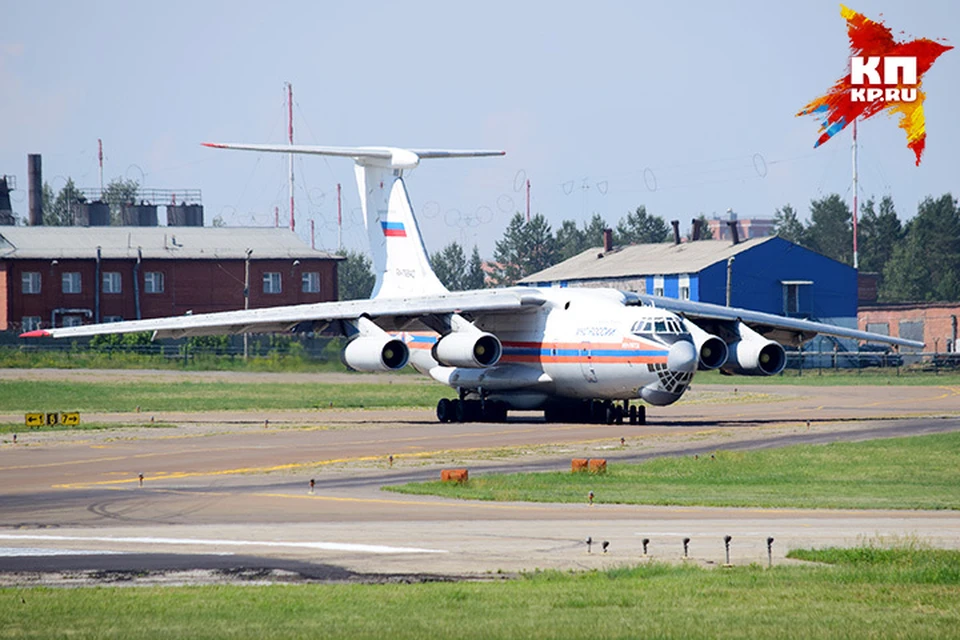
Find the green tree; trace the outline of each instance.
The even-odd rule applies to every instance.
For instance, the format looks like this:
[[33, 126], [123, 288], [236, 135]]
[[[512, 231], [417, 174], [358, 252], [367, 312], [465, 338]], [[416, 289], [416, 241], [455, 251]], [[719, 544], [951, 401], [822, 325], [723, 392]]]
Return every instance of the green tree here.
[[575, 220], [564, 220], [556, 234], [556, 242], [558, 253], [558, 259], [562, 261], [579, 254], [588, 249], [602, 245], [604, 231], [608, 226], [605, 220], [598, 214], [594, 214], [588, 222], [583, 223], [582, 228], [577, 227]]
[[858, 236], [859, 270], [865, 272], [873, 272], [882, 273], [886, 265], [892, 257], [895, 247], [901, 242], [903, 235], [903, 229], [894, 207], [892, 199], [888, 196], [884, 196], [880, 202], [878, 214], [873, 198], [868, 199], [861, 208], [861, 212], [858, 228]]
[[660, 243], [669, 240], [671, 234], [670, 229], [666, 222], [660, 217], [648, 214], [644, 205], [640, 205], [633, 213], [629, 213], [619, 221], [616, 230], [618, 243], [627, 244]]
[[555, 264], [559, 255], [551, 228], [542, 214], [537, 214], [527, 224], [519, 211], [510, 221], [502, 239], [496, 242], [494, 257], [496, 264], [494, 277], [498, 285], [510, 285], [527, 275], [537, 272]]
[[881, 299], [885, 301], [960, 301], [960, 210], [955, 199], [948, 193], [935, 200], [929, 196], [919, 205], [917, 215], [906, 225], [904, 240], [897, 245], [884, 269], [884, 276], [880, 292]]
[[52, 188], [45, 182], [43, 186], [43, 225], [48, 226], [71, 226], [75, 224], [75, 214], [77, 205], [86, 201], [86, 199], [73, 182], [72, 178], [68, 178], [66, 184], [54, 198]]
[[341, 253], [346, 259], [338, 262], [338, 288], [340, 300], [353, 300], [370, 298], [376, 279], [372, 269], [372, 262], [364, 253], [352, 251]]
[[110, 205], [111, 219], [112, 224], [119, 226], [122, 222], [121, 209], [123, 204], [135, 204], [138, 195], [140, 186], [136, 180], [117, 177], [110, 181], [103, 193], [103, 201]]
[[832, 259], [848, 264], [852, 264], [852, 218], [851, 211], [838, 194], [831, 194], [821, 199], [811, 202], [811, 216], [810, 223], [805, 231], [806, 246]]
[[777, 209], [774, 216], [775, 230], [775, 235], [794, 243], [800, 244], [805, 246], [806, 234], [803, 223], [799, 220], [795, 211], [790, 204], [786, 204], [781, 208]]
[[453, 241], [429, 259], [434, 272], [447, 289], [451, 291], [457, 291], [466, 289], [465, 282], [467, 274], [467, 261], [462, 247], [458, 242]]
[[464, 290], [471, 290], [486, 288], [486, 275], [483, 266], [483, 262], [480, 256], [477, 246], [475, 244], [468, 264], [466, 277], [464, 281]]

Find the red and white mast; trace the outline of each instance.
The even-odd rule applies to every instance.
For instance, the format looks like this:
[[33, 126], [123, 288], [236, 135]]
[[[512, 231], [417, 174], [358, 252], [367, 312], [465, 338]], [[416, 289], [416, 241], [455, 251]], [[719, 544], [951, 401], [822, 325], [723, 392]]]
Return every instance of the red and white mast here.
[[[290, 210], [290, 230], [295, 231], [294, 200], [294, 156], [291, 152], [289, 155], [289, 188]], [[288, 136], [290, 145], [294, 145], [293, 134], [293, 114], [292, 91], [292, 84], [288, 82], [286, 84], [287, 89], [288, 117]]]

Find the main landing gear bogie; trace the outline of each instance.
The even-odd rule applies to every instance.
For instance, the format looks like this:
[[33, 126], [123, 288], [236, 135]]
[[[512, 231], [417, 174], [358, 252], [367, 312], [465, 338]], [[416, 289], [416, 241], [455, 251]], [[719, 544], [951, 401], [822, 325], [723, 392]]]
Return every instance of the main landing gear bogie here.
[[450, 399], [444, 398], [439, 401], [437, 407], [437, 417], [440, 422], [445, 423], [456, 422], [460, 423], [467, 422], [506, 422], [508, 408], [505, 403], [491, 400], [467, 399]]
[[[627, 421], [630, 425], [645, 424], [645, 406], [618, 404], [608, 400], [589, 400], [585, 401], [546, 405], [544, 411], [545, 422], [555, 423], [622, 424]], [[442, 423], [491, 422], [506, 422], [508, 405], [500, 401], [460, 398], [443, 398], [438, 402], [436, 411], [437, 419]]]
[[623, 424], [626, 420], [630, 425], [645, 424], [645, 407], [633, 405], [620, 405], [608, 400], [587, 400], [576, 403], [548, 405], [545, 409], [544, 414], [546, 422], [555, 423]]

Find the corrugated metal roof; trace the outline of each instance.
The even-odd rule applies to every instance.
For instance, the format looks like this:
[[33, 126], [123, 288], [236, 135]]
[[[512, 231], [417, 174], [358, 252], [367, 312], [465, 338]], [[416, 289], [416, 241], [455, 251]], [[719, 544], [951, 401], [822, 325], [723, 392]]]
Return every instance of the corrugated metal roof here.
[[769, 241], [775, 236], [746, 239], [734, 246], [729, 240], [705, 240], [678, 244], [668, 243], [631, 245], [617, 248], [608, 253], [604, 253], [602, 247], [593, 248], [540, 272], [527, 276], [518, 282], [525, 284], [549, 282], [589, 280], [672, 274], [697, 273], [709, 266]]
[[321, 258], [337, 258], [330, 253], [311, 249], [294, 232], [284, 228], [218, 227], [0, 227], [0, 259], [94, 258], [99, 246], [103, 259], [136, 258], [139, 247], [144, 259], [244, 259], [247, 249], [253, 249], [252, 259]]

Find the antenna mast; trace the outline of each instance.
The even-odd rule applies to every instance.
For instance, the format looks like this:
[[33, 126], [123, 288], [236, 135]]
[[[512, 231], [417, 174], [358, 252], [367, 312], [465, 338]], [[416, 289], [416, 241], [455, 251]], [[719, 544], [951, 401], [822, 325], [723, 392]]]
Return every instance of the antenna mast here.
[[[290, 230], [295, 231], [294, 200], [294, 156], [291, 152], [289, 155], [289, 188], [290, 210]], [[293, 113], [292, 90], [292, 84], [288, 82], [286, 84], [287, 89], [288, 123], [288, 130], [289, 144], [292, 146], [294, 142], [293, 137]]]
[[852, 219], [853, 241], [853, 265], [854, 269], [859, 269], [858, 258], [858, 155], [857, 132], [857, 121], [855, 118], [853, 122], [852, 143], [852, 165], [853, 169], [852, 176], [852, 188], [853, 192], [852, 199], [853, 206]]
[[526, 222], [530, 223], [530, 194], [531, 184], [529, 178], [526, 181]]
[[341, 184], [337, 182], [337, 209], [338, 215], [337, 219], [338, 229], [338, 250], [342, 250], [342, 209], [341, 188]]
[[103, 160], [102, 139], [98, 139], [98, 151], [99, 169], [100, 191], [100, 199], [103, 199], [104, 186], [103, 185]]

